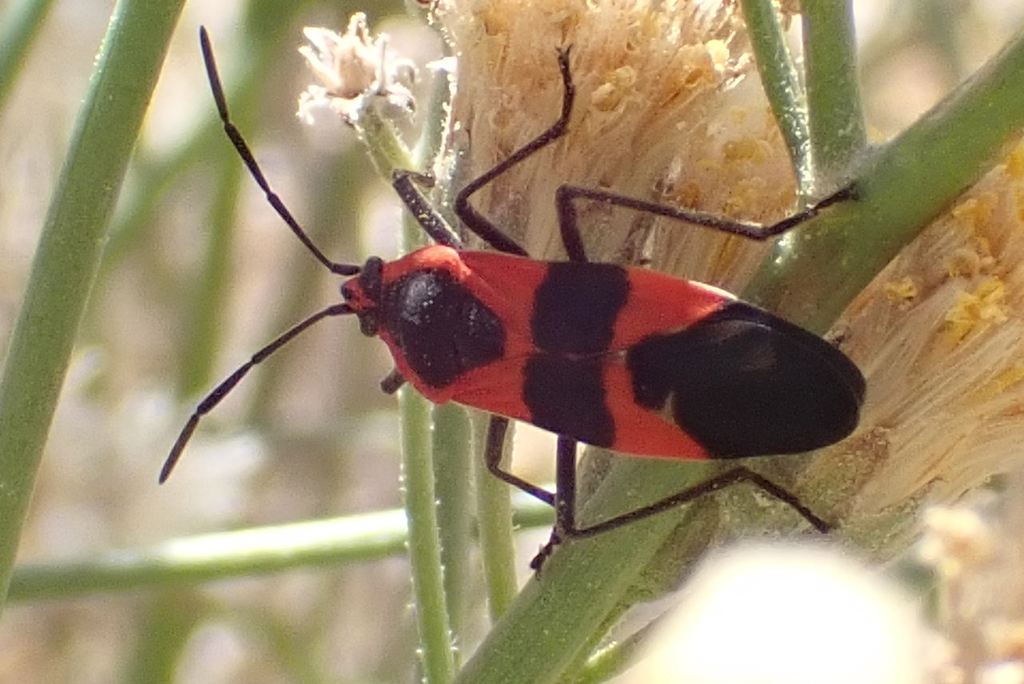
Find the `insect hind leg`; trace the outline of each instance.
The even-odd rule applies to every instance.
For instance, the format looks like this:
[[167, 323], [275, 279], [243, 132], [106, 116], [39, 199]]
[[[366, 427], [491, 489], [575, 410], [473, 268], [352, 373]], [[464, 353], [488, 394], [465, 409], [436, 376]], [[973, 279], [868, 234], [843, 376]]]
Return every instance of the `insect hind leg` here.
[[566, 488], [566, 499], [556, 498], [556, 525], [549, 540], [531, 562], [530, 568], [539, 571], [556, 546], [564, 541], [592, 537], [651, 517], [736, 485], [746, 483], [751, 485], [773, 499], [791, 508], [818, 532], [826, 534], [834, 529], [833, 525], [817, 515], [794, 494], [771, 480], [743, 466], [736, 466], [708, 479], [655, 502], [585, 527], [578, 526], [575, 516], [575, 442], [571, 442], [571, 448], [559, 438], [558, 490], [560, 494]]
[[583, 538], [593, 536], [654, 515], [693, 501], [709, 494], [723, 490], [738, 484], [747, 483], [779, 502], [788, 506], [820, 533], [829, 533], [834, 526], [820, 517], [800, 501], [796, 495], [769, 479], [743, 466], [737, 466], [658, 501], [618, 516], [613, 517], [583, 528], [574, 525], [562, 531], [563, 536], [567, 538]]

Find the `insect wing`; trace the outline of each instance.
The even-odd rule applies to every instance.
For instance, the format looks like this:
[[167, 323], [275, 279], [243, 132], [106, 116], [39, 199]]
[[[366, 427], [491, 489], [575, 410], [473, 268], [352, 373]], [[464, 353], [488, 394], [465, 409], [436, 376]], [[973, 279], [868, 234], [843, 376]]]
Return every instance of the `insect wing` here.
[[653, 335], [627, 350], [627, 365], [633, 377], [635, 402], [651, 410], [666, 413], [716, 457], [740, 457], [803, 452], [835, 443], [850, 434], [856, 426], [865, 392], [865, 380], [855, 365], [839, 350], [818, 336], [749, 304], [735, 300], [681, 332]]

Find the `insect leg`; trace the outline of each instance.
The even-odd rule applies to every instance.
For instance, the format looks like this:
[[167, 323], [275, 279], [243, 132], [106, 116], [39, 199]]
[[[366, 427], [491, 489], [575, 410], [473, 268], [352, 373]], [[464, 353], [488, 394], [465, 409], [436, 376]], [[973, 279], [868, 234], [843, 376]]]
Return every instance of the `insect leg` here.
[[394, 394], [406, 383], [406, 379], [397, 368], [393, 368], [380, 382], [380, 387], [383, 393], [390, 395]]
[[563, 97], [561, 114], [556, 122], [538, 136], [491, 169], [468, 184], [459, 192], [455, 199], [454, 210], [456, 214], [466, 227], [497, 250], [522, 256], [529, 256], [525, 250], [473, 207], [469, 202], [470, 197], [498, 177], [543, 148], [565, 135], [572, 110], [575, 96], [575, 90], [569, 67], [569, 47], [558, 51], [558, 62], [563, 85]]
[[765, 477], [743, 466], [737, 466], [658, 501], [585, 527], [579, 527], [576, 521], [576, 485], [577, 477], [576, 450], [577, 442], [567, 437], [558, 436], [556, 475], [556, 490], [553, 503], [556, 515], [556, 521], [549, 540], [532, 560], [530, 568], [538, 572], [557, 546], [566, 540], [592, 537], [667, 511], [705, 496], [742, 483], [749, 483], [770, 497], [790, 507], [820, 533], [829, 533], [834, 527], [801, 502], [797, 496]]
[[[556, 525], [548, 542], [531, 562], [531, 569], [539, 570], [556, 546], [565, 540], [591, 537], [645, 519], [707, 495], [741, 483], [749, 483], [769, 496], [790, 507], [820, 533], [827, 533], [833, 529], [833, 525], [822, 519], [799, 500], [795, 495], [763, 476], [742, 466], [738, 466], [651, 504], [582, 528], [578, 527], [575, 520], [575, 442], [568, 440], [570, 446], [563, 446], [563, 438], [559, 438], [558, 489], [559, 494], [556, 498]], [[573, 467], [567, 466], [571, 458]]]
[[569, 185], [560, 186], [556, 191], [556, 203], [562, 240], [571, 259], [585, 261], [584, 250], [577, 222], [577, 214], [574, 202], [582, 199], [600, 202], [677, 220], [733, 235], [759, 241], [763, 241], [782, 234], [817, 216], [822, 210], [835, 204], [857, 198], [856, 186], [851, 184], [815, 203], [773, 224], [766, 225], [750, 222], [731, 220], [715, 215], [637, 199], [602, 190]]
[[489, 472], [499, 479], [511, 485], [549, 505], [555, 506], [557, 511], [557, 495], [527, 481], [501, 468], [501, 460], [504, 452], [505, 438], [509, 423], [509, 419], [498, 416], [492, 416], [489, 422], [485, 450], [485, 462]]
[[557, 438], [556, 473], [556, 490], [553, 503], [555, 510], [555, 523], [548, 540], [530, 562], [530, 568], [539, 573], [544, 563], [554, 550], [564, 539], [576, 536], [577, 525], [575, 521], [576, 499], [576, 479], [577, 472], [576, 459], [577, 441], [561, 435]]
[[692, 501], [708, 494], [745, 482], [754, 486], [769, 496], [790, 507], [819, 532], [826, 533], [833, 529], [833, 525], [825, 521], [807, 507], [793, 494], [767, 478], [743, 466], [737, 466], [717, 475], [656, 502], [584, 528], [578, 528], [574, 524], [561, 531], [566, 538], [579, 538], [593, 536], [651, 516]]
[[397, 169], [392, 172], [392, 185], [399, 197], [413, 215], [424, 230], [436, 243], [460, 250], [463, 246], [461, 241], [452, 229], [420, 189], [420, 187], [430, 188], [435, 184], [432, 176], [404, 169]]

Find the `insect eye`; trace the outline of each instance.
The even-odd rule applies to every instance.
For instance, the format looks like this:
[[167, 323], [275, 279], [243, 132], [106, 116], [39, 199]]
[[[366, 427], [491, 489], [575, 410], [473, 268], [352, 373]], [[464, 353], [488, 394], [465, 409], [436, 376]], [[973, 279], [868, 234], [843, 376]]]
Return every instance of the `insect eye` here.
[[379, 331], [379, 321], [375, 311], [368, 311], [357, 314], [361, 333], [368, 337], [374, 337], [378, 335]]

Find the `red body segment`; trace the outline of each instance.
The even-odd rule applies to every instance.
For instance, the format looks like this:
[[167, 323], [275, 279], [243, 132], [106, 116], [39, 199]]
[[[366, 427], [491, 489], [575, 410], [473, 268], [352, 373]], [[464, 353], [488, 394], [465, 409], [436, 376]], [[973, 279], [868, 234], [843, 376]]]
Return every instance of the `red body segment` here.
[[[535, 292], [548, 273], [549, 263], [491, 252], [459, 252], [446, 246], [425, 247], [397, 260], [384, 263], [382, 280], [385, 285], [407, 274], [424, 269], [442, 269], [485, 304], [503, 323], [506, 337], [503, 357], [462, 374], [452, 383], [439, 389], [426, 383], [408, 363], [394, 337], [382, 326], [378, 336], [387, 344], [399, 371], [422, 394], [433, 403], [452, 401], [522, 421], [536, 423], [523, 398], [522, 389], [526, 360], [539, 352], [530, 334]], [[651, 334], [682, 330], [736, 298], [718, 288], [636, 268], [626, 269], [629, 288], [627, 300], [615, 322], [612, 344], [600, 355], [606, 406], [615, 425], [614, 449], [637, 455], [693, 459], [708, 458], [709, 452], [671, 420], [636, 404], [625, 360], [625, 350]], [[361, 288], [356, 278], [346, 284], [354, 291], [348, 302], [356, 312], [372, 309], [376, 304]]]

